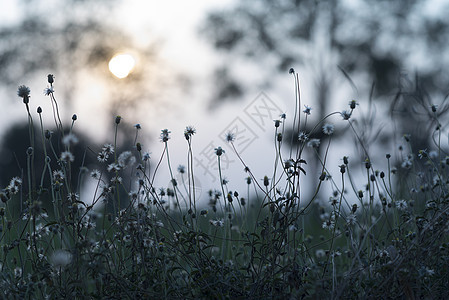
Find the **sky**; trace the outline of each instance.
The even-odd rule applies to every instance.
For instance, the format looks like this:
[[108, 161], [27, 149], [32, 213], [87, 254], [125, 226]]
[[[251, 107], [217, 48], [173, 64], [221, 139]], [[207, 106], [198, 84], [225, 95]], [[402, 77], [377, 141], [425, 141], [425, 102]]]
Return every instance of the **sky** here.
[[[160, 131], [166, 128], [171, 131], [170, 152], [172, 166], [175, 170], [179, 164], [186, 165], [187, 148], [183, 133], [186, 126], [194, 126], [197, 131], [194, 140], [196, 159], [198, 195], [206, 196], [206, 189], [219, 189], [218, 181], [219, 177], [214, 149], [220, 145], [226, 152], [222, 164], [223, 172], [222, 176], [230, 181], [231, 190], [246, 189], [244, 167], [223, 139], [227, 132], [239, 128], [251, 134], [247, 142], [241, 133], [237, 140], [236, 146], [243, 159], [251, 166], [255, 174], [262, 179], [272, 167], [260, 163], [262, 149], [274, 159], [274, 149], [271, 144], [274, 131], [271, 120], [276, 119], [294, 103], [294, 90], [292, 78], [286, 73], [278, 89], [285, 92], [276, 95], [277, 92], [260, 89], [248, 94], [242, 101], [229, 104], [212, 111], [207, 108], [213, 94], [210, 88], [210, 78], [215, 66], [223, 60], [222, 56], [214, 51], [211, 45], [197, 34], [208, 10], [224, 8], [232, 4], [231, 0], [212, 1], [208, 0], [186, 1], [149, 1], [127, 0], [113, 10], [116, 14], [110, 17], [118, 24], [123, 24], [125, 30], [133, 36], [138, 44], [146, 45], [149, 36], [158, 42], [159, 50], [158, 55], [177, 71], [188, 76], [192, 83], [188, 93], [181, 95], [176, 99], [166, 100], [172, 109], [161, 114], [150, 109], [146, 118], [134, 119], [134, 116], [121, 115], [128, 124], [142, 124], [140, 133], [145, 151], [150, 152], [155, 163], [163, 151], [163, 144], [158, 141]], [[112, 136], [106, 115], [101, 113], [107, 101], [102, 95], [104, 87], [84, 81], [79, 88], [75, 103], [70, 104], [71, 111], [62, 112], [65, 119], [69, 119], [74, 112], [78, 117], [76, 128], [84, 133], [99, 140], [112, 142]], [[18, 107], [16, 101], [6, 101], [7, 108], [0, 113], [0, 125], [5, 129], [13, 118], [27, 120], [22, 106]], [[1, 0], [0, 18], [4, 24], [13, 24], [21, 10], [12, 1]], [[42, 103], [47, 100], [41, 92], [45, 87], [43, 82], [23, 83], [29, 85], [32, 91], [32, 103]], [[274, 104], [276, 109], [257, 119], [251, 116], [251, 109]], [[157, 183], [163, 186], [169, 183], [168, 168], [160, 168], [161, 180]], [[58, 84], [61, 79], [55, 74], [56, 80], [55, 85], [56, 97], [62, 97], [58, 92]], [[7, 91], [7, 97], [16, 97], [15, 92]], [[45, 112], [46, 107], [41, 104]], [[290, 97], [285, 101], [286, 96]]]
[[[249, 91], [241, 101], [229, 103], [214, 110], [209, 110], [208, 105], [213, 93], [211, 89], [211, 77], [214, 67], [225, 61], [228, 57], [216, 52], [206, 40], [198, 35], [199, 29], [208, 11], [224, 8], [232, 4], [234, 0], [158, 1], [129, 0], [121, 2], [120, 6], [114, 8], [110, 19], [132, 35], [137, 44], [145, 46], [148, 42], [149, 37], [158, 44], [158, 55], [173, 72], [185, 74], [189, 79], [191, 84], [189, 90], [174, 97], [162, 98], [145, 108], [145, 113], [138, 116], [121, 115], [128, 125], [139, 123], [143, 126], [140, 134], [145, 151], [151, 152], [153, 163], [157, 161], [163, 150], [163, 144], [158, 141], [160, 130], [167, 128], [172, 132], [169, 144], [171, 164], [174, 170], [180, 164], [187, 165], [187, 147], [183, 134], [185, 126], [194, 126], [197, 131], [194, 140], [195, 165], [197, 177], [197, 184], [201, 187], [198, 193], [205, 197], [208, 188], [219, 189], [219, 174], [217, 168], [217, 158], [214, 154], [214, 148], [221, 146], [226, 152], [222, 162], [223, 171], [222, 176], [230, 180], [230, 190], [246, 190], [243, 168], [240, 157], [246, 162], [259, 180], [272, 173], [275, 157], [274, 140], [275, 136], [273, 119], [278, 119], [281, 113], [287, 113], [290, 123], [295, 103], [294, 83], [291, 75], [287, 73], [278, 75], [277, 71], [261, 66], [257, 69], [239, 69], [247, 73], [249, 78], [255, 74], [261, 77], [270, 77], [271, 85], [264, 87], [256, 87]], [[77, 88], [77, 98], [64, 115], [67, 120], [74, 113], [78, 114], [77, 129], [99, 140], [112, 142], [113, 137], [110, 131], [110, 122], [103, 108], [108, 105], [108, 100], [103, 96], [105, 87], [89, 81], [82, 82]], [[4, 101], [4, 109], [0, 111], [0, 127], [4, 128], [14, 119], [27, 119], [22, 106], [18, 109], [15, 101]], [[346, 110], [352, 88], [342, 79], [338, 90], [333, 95], [334, 100], [328, 108], [328, 112]], [[21, 11], [14, 0], [0, 0], [0, 19], [3, 24], [14, 24]], [[300, 74], [303, 104], [313, 106], [313, 98], [314, 80], [312, 76], [305, 76], [307, 69]], [[349, 154], [347, 148], [339, 147], [330, 152], [332, 164], [329, 168], [336, 174], [342, 157]], [[32, 100], [46, 101], [41, 91], [46, 87], [43, 83], [19, 83], [30, 84], [32, 91]], [[240, 132], [235, 142], [240, 158], [224, 140], [225, 133], [236, 130]], [[169, 183], [168, 169], [164, 161], [165, 167], [161, 168], [160, 185], [165, 187]], [[429, 5], [424, 8], [432, 13], [439, 14], [435, 8], [444, 0], [434, 0], [435, 6]], [[16, 97], [15, 91], [0, 91], [8, 97]], [[338, 125], [342, 118], [334, 118], [329, 121]], [[56, 95], [59, 96], [57, 83], [60, 78], [56, 73]], [[166, 106], [166, 110], [161, 110], [153, 105]], [[359, 1], [352, 0], [355, 6]]]

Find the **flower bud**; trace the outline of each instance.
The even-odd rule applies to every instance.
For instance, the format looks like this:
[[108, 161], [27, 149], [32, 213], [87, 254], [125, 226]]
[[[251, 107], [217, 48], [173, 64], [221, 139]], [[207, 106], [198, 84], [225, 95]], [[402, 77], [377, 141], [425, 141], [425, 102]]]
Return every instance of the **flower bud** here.
[[50, 74], [47, 75], [48, 79], [48, 83], [53, 84], [54, 82], [54, 75]]

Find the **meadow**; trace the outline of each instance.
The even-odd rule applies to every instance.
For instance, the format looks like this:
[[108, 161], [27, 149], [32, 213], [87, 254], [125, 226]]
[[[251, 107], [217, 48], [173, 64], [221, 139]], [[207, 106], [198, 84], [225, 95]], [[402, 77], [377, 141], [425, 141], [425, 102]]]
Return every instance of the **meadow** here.
[[[61, 121], [54, 88], [54, 76], [49, 74], [45, 95], [52, 102], [53, 112], [29, 111], [30, 89], [22, 84], [16, 91], [27, 112], [29, 148], [19, 150], [26, 154], [26, 164], [22, 173], [13, 177], [0, 193], [0, 293], [4, 299], [347, 299], [384, 299], [447, 298], [449, 282], [449, 163], [446, 122], [442, 110], [446, 103], [424, 105], [429, 124], [434, 124], [427, 149], [414, 149], [413, 133], [398, 132], [404, 145], [384, 154], [379, 168], [373, 161], [355, 119], [362, 104], [352, 99], [342, 111], [332, 112], [315, 124], [310, 124], [309, 116], [313, 111], [301, 102], [298, 73], [291, 69], [296, 97], [295, 111], [280, 115], [273, 123], [272, 133], [276, 155], [262, 160], [274, 171], [269, 174], [254, 174], [234, 146], [236, 135], [230, 131], [225, 137], [231, 148], [217, 146], [214, 151], [218, 165], [219, 183], [208, 191], [208, 203], [201, 202], [195, 191], [195, 147], [196, 129], [189, 125], [184, 132], [187, 159], [185, 165], [173, 166], [170, 159], [170, 130], [162, 129], [160, 136], [161, 157], [154, 157], [143, 151], [139, 139], [143, 130], [137, 123], [133, 142], [127, 145], [117, 145], [118, 128], [122, 125], [120, 115], [114, 119], [114, 140], [107, 144], [90, 145], [75, 153], [79, 141], [75, 114], [68, 126]], [[336, 117], [348, 128], [362, 154], [360, 166], [352, 164], [354, 157], [345, 156], [336, 161], [328, 161], [328, 154], [335, 128], [328, 120]], [[238, 191], [224, 178], [220, 167], [222, 154], [232, 148], [244, 171], [247, 189]], [[307, 172], [309, 156], [310, 152], [318, 162], [317, 177], [304, 186], [305, 179], [314, 172]], [[93, 194], [81, 197], [92, 202], [80, 201], [84, 182], [88, 177], [97, 183]], [[170, 186], [154, 186], [162, 168], [168, 168]], [[53, 129], [44, 127], [43, 118], [50, 118], [55, 125]], [[319, 195], [329, 191], [328, 204], [318, 200]], [[332, 174], [329, 167], [338, 165], [338, 172]], [[88, 157], [93, 158], [95, 165], [84, 163]], [[318, 132], [327, 139], [314, 138]]]

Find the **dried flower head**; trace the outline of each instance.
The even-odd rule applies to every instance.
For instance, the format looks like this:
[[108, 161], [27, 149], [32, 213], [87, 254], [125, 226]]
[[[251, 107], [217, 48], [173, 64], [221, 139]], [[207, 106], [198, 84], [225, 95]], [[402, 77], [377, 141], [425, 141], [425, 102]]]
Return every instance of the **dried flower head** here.
[[96, 169], [92, 170], [92, 171], [90, 175], [93, 179], [99, 179], [101, 176], [101, 172], [99, 170]]
[[227, 134], [226, 132], [225, 138], [227, 142], [232, 143], [235, 139], [235, 134], [230, 131]]
[[53, 92], [54, 94], [54, 87], [52, 86], [45, 88], [43, 92], [44, 94], [44, 95], [48, 96], [52, 94]]
[[161, 130], [160, 138], [161, 142], [166, 142], [170, 139], [170, 135], [168, 134], [172, 133], [167, 129], [163, 129], [165, 130]]
[[307, 144], [308, 147], [314, 148], [318, 148], [320, 145], [320, 140], [315, 138], [313, 139], [311, 139]]
[[340, 114], [344, 120], [349, 120], [351, 116], [351, 112], [346, 110], [345, 110], [340, 113]]
[[185, 130], [184, 131], [185, 138], [188, 140], [188, 139], [196, 133], [196, 129], [192, 126], [186, 126]]
[[309, 139], [307, 134], [306, 133], [302, 131], [302, 132], [299, 133], [298, 137], [298, 141], [302, 142], [306, 142]]
[[30, 93], [30, 88], [24, 85], [20, 85], [18, 88], [17, 93], [18, 96], [22, 98], [29, 97]]
[[305, 109], [303, 111], [305, 114], [310, 115], [311, 113], [312, 108], [306, 105], [304, 105]]
[[102, 149], [105, 153], [105, 154], [109, 156], [110, 155], [114, 153], [115, 151], [114, 146], [112, 144], [108, 143], [106, 145], [105, 143]]
[[334, 125], [327, 123], [325, 125], [324, 123], [322, 130], [324, 134], [328, 135], [332, 135], [334, 131]]
[[215, 148], [214, 151], [215, 149], [215, 154], [218, 156], [220, 156], [225, 153], [225, 150], [221, 149], [223, 148], [219, 146], [220, 147]]
[[66, 250], [56, 250], [50, 257], [50, 262], [55, 269], [58, 269], [63, 268], [70, 264], [72, 260], [72, 256], [70, 252]]
[[74, 156], [71, 152], [67, 151], [65, 151], [61, 153], [61, 155], [60, 160], [66, 162], [73, 162], [74, 160]]
[[66, 147], [71, 146], [77, 144], [79, 141], [77, 137], [72, 133], [70, 133], [66, 135], [62, 138], [62, 142]]

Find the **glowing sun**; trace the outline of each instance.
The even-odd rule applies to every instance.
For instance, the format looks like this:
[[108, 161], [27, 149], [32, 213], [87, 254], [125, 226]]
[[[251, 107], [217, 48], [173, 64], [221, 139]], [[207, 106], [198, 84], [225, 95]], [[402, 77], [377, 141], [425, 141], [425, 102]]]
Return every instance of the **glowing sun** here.
[[129, 54], [122, 53], [114, 56], [109, 62], [109, 69], [112, 74], [121, 79], [127, 77], [131, 72], [135, 66], [136, 62], [133, 56]]

